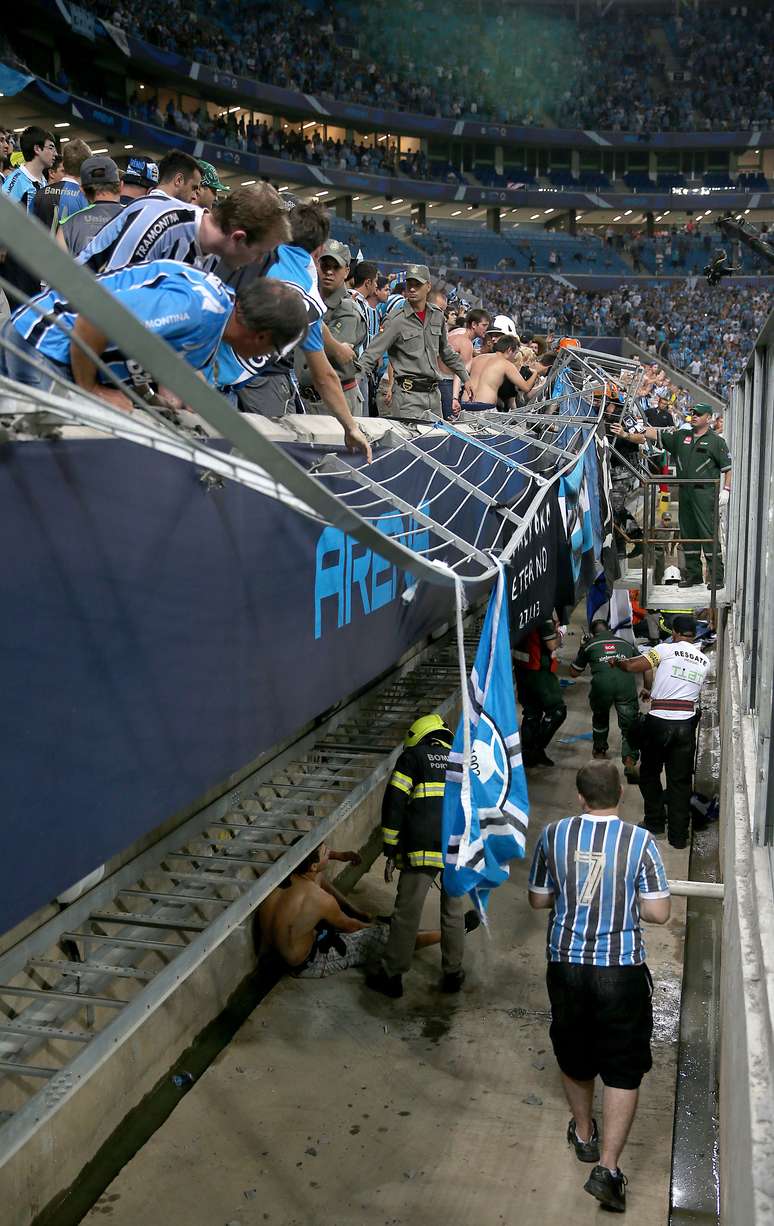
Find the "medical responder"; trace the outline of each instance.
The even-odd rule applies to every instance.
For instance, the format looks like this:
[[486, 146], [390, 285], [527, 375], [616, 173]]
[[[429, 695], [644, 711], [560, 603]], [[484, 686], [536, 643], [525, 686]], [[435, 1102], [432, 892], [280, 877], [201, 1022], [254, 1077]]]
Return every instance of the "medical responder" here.
[[592, 716], [593, 758], [607, 758], [610, 710], [615, 705], [622, 742], [621, 753], [627, 779], [634, 778], [638, 752], [628, 741], [627, 732], [639, 714], [635, 677], [610, 669], [610, 660], [635, 658], [638, 653], [629, 641], [612, 633], [604, 620], [598, 619], [591, 623], [590, 636], [582, 642], [577, 656], [571, 667], [571, 675], [578, 677], [588, 665], [592, 673], [589, 700]]
[[375, 370], [386, 351], [394, 373], [392, 391], [386, 390], [383, 397], [384, 412], [390, 417], [420, 420], [440, 419], [442, 415], [438, 362], [439, 356], [463, 387], [468, 399], [472, 398], [472, 389], [465, 363], [449, 343], [443, 310], [428, 302], [431, 280], [429, 269], [423, 265], [409, 265], [406, 271], [406, 302], [387, 315], [382, 331], [355, 362], [356, 368], [369, 375]]
[[[644, 672], [643, 697], [650, 696], [651, 708], [641, 740], [641, 758], [639, 784], [644, 802], [644, 827], [656, 836], [667, 830], [669, 844], [678, 849], [687, 847], [695, 753], [695, 732], [698, 720], [698, 705], [701, 689], [710, 669], [710, 660], [695, 644], [696, 622], [692, 616], [679, 613], [672, 621], [672, 641], [659, 644], [636, 658], [611, 660], [610, 666], [628, 672]], [[662, 770], [666, 771], [666, 790], [662, 789], [661, 778]]]
[[[404, 747], [386, 788], [382, 809], [382, 832], [384, 853], [387, 858], [385, 881], [391, 880], [394, 865], [399, 868], [400, 874], [389, 936], [378, 971], [368, 975], [365, 981], [369, 987], [391, 997], [403, 995], [402, 975], [411, 965], [424, 902], [431, 885], [443, 869], [442, 816], [446, 768], [453, 735], [439, 714], [430, 714], [417, 719], [410, 727], [404, 741]], [[446, 992], [458, 992], [464, 983], [463, 957], [465, 932], [477, 928], [479, 920], [475, 911], [465, 912], [463, 898], [448, 895], [441, 886], [441, 947], [443, 976], [440, 988]]]
[[715, 567], [715, 584], [722, 588], [724, 581], [723, 562], [715, 539], [715, 513], [716, 481], [720, 480], [719, 500], [722, 507], [728, 503], [731, 479], [731, 460], [725, 440], [711, 428], [712, 410], [708, 404], [697, 404], [693, 406], [690, 428], [668, 430], [650, 427], [639, 433], [626, 434], [621, 427], [612, 426], [612, 431], [638, 443], [654, 441], [673, 457], [677, 478], [692, 478], [696, 483], [679, 486], [679, 527], [685, 561], [685, 577], [679, 586], [688, 587], [703, 584], [702, 553], [707, 558], [708, 580], [712, 578], [712, 548], [717, 548]]
[[526, 634], [513, 650], [514, 673], [518, 698], [523, 707], [521, 730], [523, 766], [554, 765], [545, 751], [553, 736], [567, 717], [567, 709], [562, 697], [557, 674], [556, 650], [559, 640], [554, 620], [546, 620]]
[[[367, 324], [345, 284], [350, 272], [351, 252], [347, 245], [335, 239], [328, 238], [316, 258], [320, 294], [325, 305], [324, 322], [336, 343], [350, 346], [356, 353], [367, 339]], [[361, 375], [352, 362], [342, 362], [328, 355], [339, 378], [343, 395], [353, 416], [364, 416], [363, 395], [357, 382]], [[306, 408], [313, 413], [328, 411], [315, 387], [303, 353], [297, 351], [295, 367]]]

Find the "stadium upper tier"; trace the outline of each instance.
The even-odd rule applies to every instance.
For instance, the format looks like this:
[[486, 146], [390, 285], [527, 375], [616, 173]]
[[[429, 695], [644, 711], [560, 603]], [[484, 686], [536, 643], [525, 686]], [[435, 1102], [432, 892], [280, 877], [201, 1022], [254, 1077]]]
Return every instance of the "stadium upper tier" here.
[[743, 17], [735, 6], [700, 4], [693, 13], [685, 5], [678, 14], [607, 6], [604, 13], [591, 6], [579, 9], [578, 20], [567, 9], [492, 0], [483, 19], [481, 6], [445, 5], [436, 0], [289, 0], [281, 6], [230, 0], [193, 0], [182, 22], [178, 0], [137, 0], [132, 5], [112, 0], [88, 0], [71, 11], [51, 0], [40, 0], [51, 11], [69, 18], [73, 32], [96, 41], [110, 39], [125, 55], [188, 75], [244, 94], [258, 90], [267, 101], [272, 90], [300, 95], [323, 115], [339, 104], [356, 108], [350, 118], [373, 122], [395, 111], [417, 131], [449, 131], [461, 137], [494, 125], [490, 138], [508, 137], [509, 129], [561, 129], [565, 144], [572, 129], [578, 143], [593, 147], [595, 132], [636, 134], [648, 141], [673, 134], [756, 133], [774, 127], [770, 47], [774, 46], [774, 13], [763, 0], [746, 5]]

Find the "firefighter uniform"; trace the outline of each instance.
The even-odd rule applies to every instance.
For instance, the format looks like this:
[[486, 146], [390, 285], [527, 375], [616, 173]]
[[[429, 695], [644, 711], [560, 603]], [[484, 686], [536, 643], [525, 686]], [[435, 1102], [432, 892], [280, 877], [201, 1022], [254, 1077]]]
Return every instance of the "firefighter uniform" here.
[[[679, 486], [679, 529], [681, 538], [708, 538], [706, 545], [685, 543], [682, 547], [685, 557], [685, 582], [698, 585], [703, 582], [702, 565], [702, 552], [706, 558], [710, 577], [712, 562], [712, 539], [714, 535], [714, 512], [717, 487], [714, 482], [731, 468], [731, 460], [725, 440], [711, 429], [697, 437], [691, 429], [658, 431], [658, 444], [673, 457], [677, 477], [698, 479], [707, 483]], [[715, 576], [717, 586], [722, 586], [724, 581], [723, 561], [718, 550]], [[709, 412], [708, 406], [698, 405], [693, 409]]]
[[[430, 715], [416, 721], [410, 730], [385, 792], [382, 810], [382, 830], [384, 853], [401, 870], [389, 936], [382, 959], [382, 975], [393, 981], [410, 968], [424, 903], [428, 890], [443, 866], [442, 837], [442, 815], [446, 768], [452, 735], [439, 715]], [[463, 899], [451, 896], [441, 889], [441, 942], [442, 966], [445, 978], [461, 980], [465, 930]]]
[[513, 651], [514, 670], [517, 694], [523, 708], [521, 731], [523, 765], [552, 764], [545, 754], [545, 749], [567, 716], [567, 709], [563, 700], [557, 676], [557, 663], [554, 651], [546, 644], [557, 635], [553, 621], [547, 620], [527, 634]]
[[572, 668], [574, 673], [581, 674], [588, 665], [591, 671], [590, 703], [592, 718], [593, 752], [600, 755], [607, 753], [608, 743], [610, 708], [615, 705], [622, 742], [622, 757], [628, 768], [635, 764], [638, 753], [627, 741], [627, 731], [638, 716], [638, 704], [636, 682], [632, 674], [610, 668], [610, 660], [634, 658], [639, 654], [630, 642], [606, 631], [588, 638], [581, 646]]
[[[386, 412], [390, 417], [424, 420], [441, 419], [442, 411], [439, 384], [438, 357], [465, 384], [468, 380], [468, 372], [460, 356], [450, 345], [443, 311], [427, 302], [423, 321], [406, 301], [386, 317], [382, 332], [370, 343], [357, 362], [359, 369], [369, 376], [379, 365], [386, 352], [394, 372], [392, 401]], [[430, 275], [426, 266], [408, 266], [406, 277], [429, 283]]]

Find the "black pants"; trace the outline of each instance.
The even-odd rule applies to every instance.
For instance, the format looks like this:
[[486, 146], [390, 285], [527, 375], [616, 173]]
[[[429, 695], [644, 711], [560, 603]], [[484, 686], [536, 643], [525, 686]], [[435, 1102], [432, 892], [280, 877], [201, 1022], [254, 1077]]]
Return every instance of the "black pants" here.
[[[684, 844], [688, 836], [695, 749], [696, 718], [674, 720], [658, 718], [651, 714], [647, 716], [645, 732], [642, 738], [639, 784], [643, 798], [645, 824], [652, 832], [662, 832], [667, 821], [669, 842], [676, 844]], [[666, 789], [662, 789], [661, 778], [662, 770], [666, 771]]]

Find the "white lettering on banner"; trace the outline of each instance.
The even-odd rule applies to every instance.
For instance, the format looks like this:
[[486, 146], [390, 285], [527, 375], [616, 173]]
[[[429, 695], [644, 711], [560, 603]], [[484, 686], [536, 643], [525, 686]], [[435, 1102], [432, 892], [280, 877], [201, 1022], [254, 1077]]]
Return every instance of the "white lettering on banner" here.
[[[529, 522], [527, 529], [515, 553], [513, 563], [513, 578], [511, 588], [511, 599], [514, 600], [525, 595], [531, 586], [546, 573], [549, 565], [549, 555], [547, 547], [538, 543], [538, 538], [544, 537], [551, 525], [552, 517], [552, 508], [550, 503], [546, 502]], [[532, 548], [534, 552], [522, 562], [520, 556]]]

